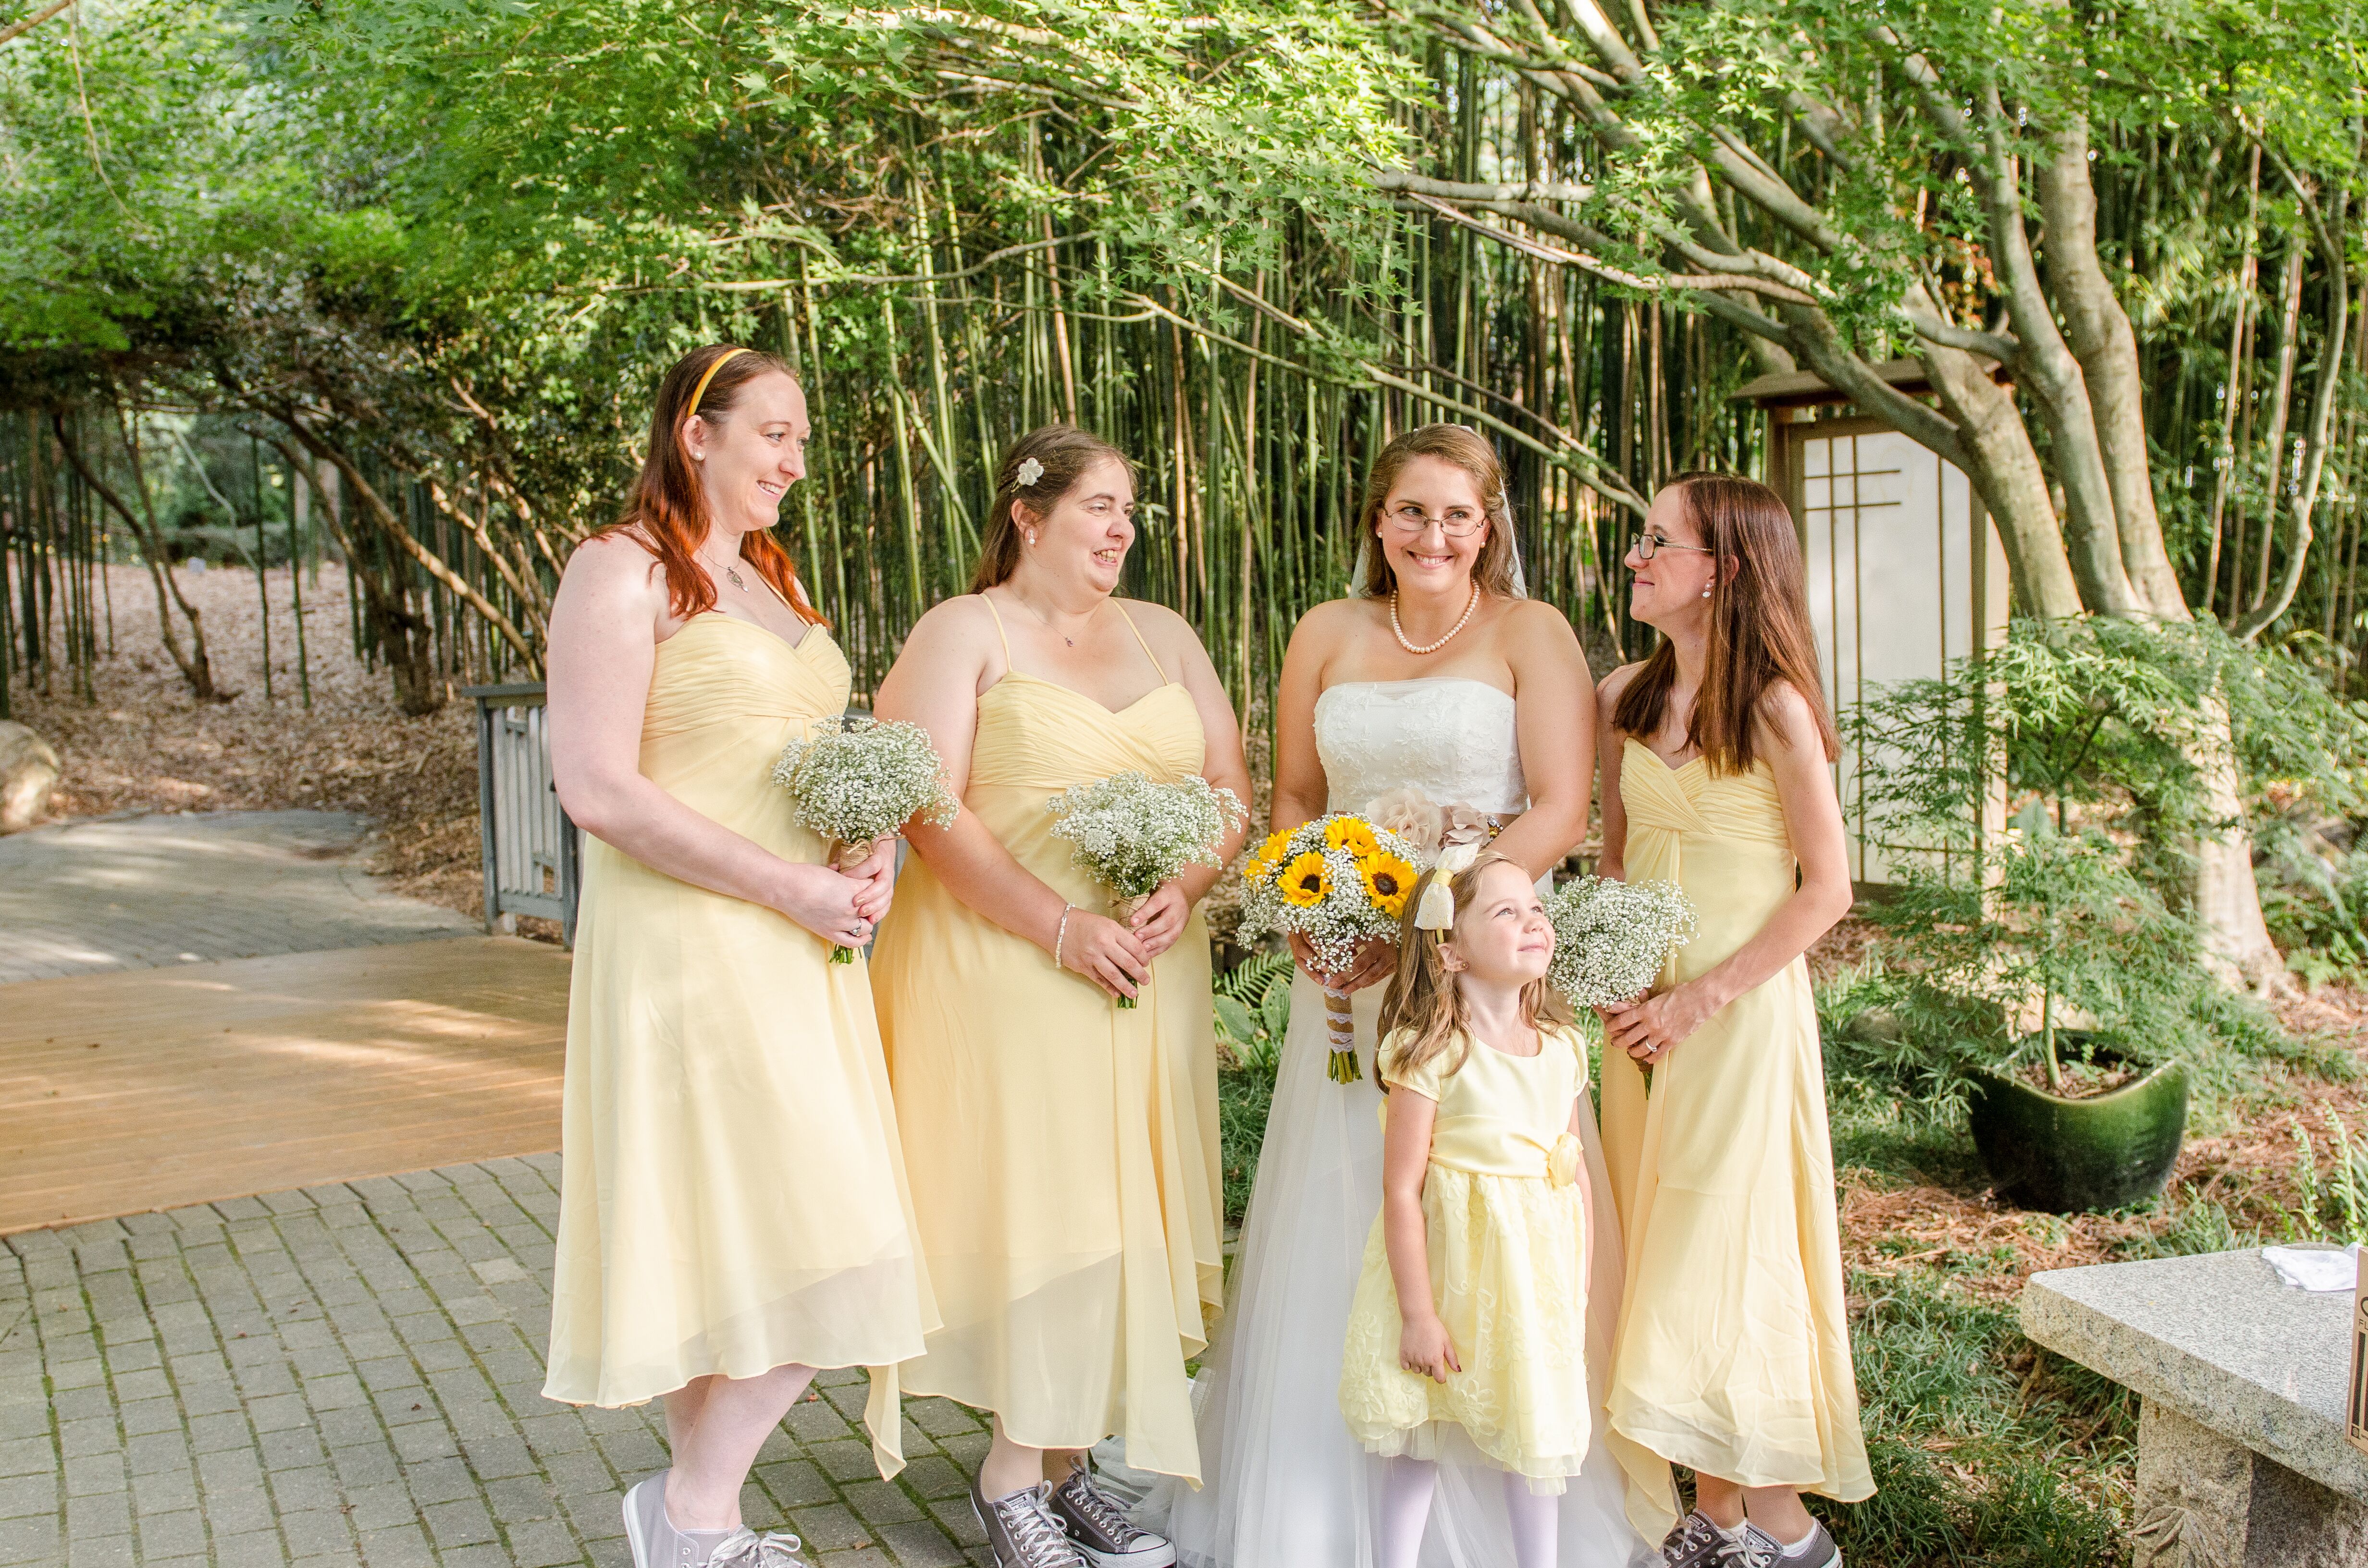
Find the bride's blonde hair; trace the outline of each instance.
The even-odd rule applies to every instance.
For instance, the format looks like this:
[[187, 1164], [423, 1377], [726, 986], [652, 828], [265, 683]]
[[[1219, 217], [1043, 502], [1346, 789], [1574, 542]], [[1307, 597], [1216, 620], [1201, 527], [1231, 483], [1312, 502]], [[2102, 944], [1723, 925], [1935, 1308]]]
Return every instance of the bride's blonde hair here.
[[[1398, 964], [1384, 994], [1380, 1016], [1381, 1049], [1375, 1052], [1374, 1075], [1379, 1084], [1386, 1053], [1391, 1071], [1401, 1073], [1420, 1067], [1452, 1051], [1454, 1058], [1444, 1069], [1450, 1074], [1461, 1069], [1468, 1049], [1469, 1010], [1441, 950], [1452, 937], [1452, 927], [1434, 934], [1413, 924], [1424, 893], [1440, 873], [1435, 869], [1424, 873], [1408, 897], [1401, 919]], [[1524, 1027], [1539, 1029], [1568, 1026], [1576, 1016], [1543, 977], [1525, 985], [1520, 997]], [[1480, 880], [1492, 866], [1518, 864], [1500, 852], [1484, 851], [1449, 882], [1455, 921], [1460, 919], [1478, 892]]]

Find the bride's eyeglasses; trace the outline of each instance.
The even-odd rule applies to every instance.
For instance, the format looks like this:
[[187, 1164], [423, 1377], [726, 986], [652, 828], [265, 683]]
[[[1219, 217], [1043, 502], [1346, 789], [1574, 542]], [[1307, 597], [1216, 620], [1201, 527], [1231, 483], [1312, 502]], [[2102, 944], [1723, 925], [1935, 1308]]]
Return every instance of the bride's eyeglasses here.
[[1486, 519], [1460, 510], [1445, 517], [1433, 517], [1417, 506], [1403, 505], [1388, 515], [1388, 520], [1395, 532], [1408, 538], [1418, 536], [1436, 523], [1445, 537], [1454, 540], [1469, 538], [1482, 527]]
[[1647, 562], [1653, 560], [1659, 550], [1669, 549], [1715, 554], [1715, 550], [1711, 547], [1692, 545], [1672, 540], [1655, 533], [1647, 532], [1638, 537], [1634, 547], [1639, 559]]

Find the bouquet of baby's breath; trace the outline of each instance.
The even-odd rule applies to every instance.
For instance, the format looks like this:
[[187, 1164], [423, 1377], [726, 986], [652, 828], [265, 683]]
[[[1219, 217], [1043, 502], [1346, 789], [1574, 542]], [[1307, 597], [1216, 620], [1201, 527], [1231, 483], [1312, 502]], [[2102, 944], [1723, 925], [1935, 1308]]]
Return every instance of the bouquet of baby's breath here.
[[1548, 981], [1574, 1007], [1602, 1007], [1633, 1000], [1651, 986], [1672, 950], [1691, 939], [1697, 925], [1692, 908], [1680, 888], [1668, 881], [1627, 882], [1589, 876], [1565, 883], [1544, 901], [1556, 939]]
[[[1159, 887], [1191, 865], [1220, 866], [1215, 847], [1247, 820], [1247, 811], [1235, 794], [1193, 775], [1177, 783], [1156, 782], [1139, 771], [1130, 770], [1053, 795], [1047, 805], [1057, 820], [1051, 833], [1072, 842], [1075, 860], [1113, 892], [1115, 917], [1125, 921]], [[1120, 1007], [1135, 1006], [1134, 998], [1120, 996]]]
[[[833, 862], [842, 870], [850, 870], [867, 858], [875, 841], [894, 835], [915, 818], [943, 827], [952, 824], [961, 808], [926, 730], [915, 723], [859, 717], [788, 744], [771, 772], [771, 780], [789, 791], [799, 822], [834, 845]], [[836, 963], [852, 962], [853, 950], [835, 945], [829, 960]]]
[[[1246, 941], [1268, 933], [1298, 934], [1307, 942], [1321, 968], [1336, 973], [1349, 969], [1362, 942], [1395, 937], [1406, 903], [1417, 879], [1416, 846], [1355, 813], [1334, 813], [1269, 837], [1246, 866], [1240, 938]], [[1331, 1052], [1327, 1074], [1343, 1085], [1360, 1082], [1349, 997], [1327, 987], [1325, 994]]]

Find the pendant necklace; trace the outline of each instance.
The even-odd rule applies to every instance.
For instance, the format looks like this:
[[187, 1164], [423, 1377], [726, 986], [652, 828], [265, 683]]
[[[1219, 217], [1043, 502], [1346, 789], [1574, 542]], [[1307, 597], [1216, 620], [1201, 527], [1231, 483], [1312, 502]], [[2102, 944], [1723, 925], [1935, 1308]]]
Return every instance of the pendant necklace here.
[[748, 591], [746, 585], [734, 568], [728, 565], [724, 569], [724, 574], [734, 587], [745, 593]]
[[1394, 587], [1390, 599], [1389, 619], [1395, 635], [1403, 649], [1412, 654], [1428, 655], [1442, 648], [1464, 629], [1475, 612], [1481, 598], [1481, 589], [1476, 582], [1472, 585], [1471, 596], [1463, 615], [1444, 635], [1426, 645], [1417, 645], [1407, 638], [1400, 623], [1398, 613], [1398, 593]]
[[[1076, 644], [1074, 638], [1059, 632], [1053, 625], [1048, 617], [1016, 593], [1012, 597], [1024, 608], [1053, 634], [1061, 637], [1065, 645], [1073, 649]], [[1091, 611], [1087, 619], [1091, 619]]]

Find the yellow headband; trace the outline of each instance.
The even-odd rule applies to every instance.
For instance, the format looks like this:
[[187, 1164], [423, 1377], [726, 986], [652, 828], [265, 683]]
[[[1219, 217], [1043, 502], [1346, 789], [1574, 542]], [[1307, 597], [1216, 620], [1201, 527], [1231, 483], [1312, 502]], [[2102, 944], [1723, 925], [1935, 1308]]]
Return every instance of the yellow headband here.
[[740, 354], [747, 352], [745, 347], [734, 347], [716, 358], [702, 374], [686, 407], [686, 415], [696, 414], [700, 401], [715, 375], [724, 363]]

